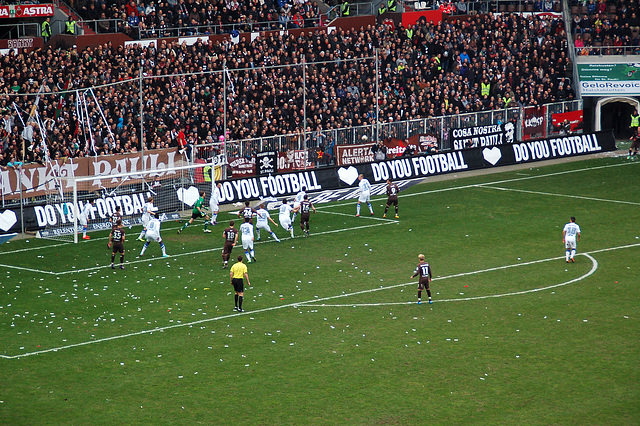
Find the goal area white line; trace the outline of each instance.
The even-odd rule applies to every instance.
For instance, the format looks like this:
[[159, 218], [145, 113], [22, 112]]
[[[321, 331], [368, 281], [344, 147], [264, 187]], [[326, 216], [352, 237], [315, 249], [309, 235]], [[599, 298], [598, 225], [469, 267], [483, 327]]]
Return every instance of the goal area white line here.
[[[318, 302], [385, 290], [417, 284], [413, 281], [410, 282], [379, 287], [346, 294], [342, 294], [292, 303], [225, 315], [200, 320], [161, 327], [98, 339], [15, 355], [8, 355], [0, 354], [1, 359], [14, 359], [53, 352], [131, 337], [156, 333], [183, 327], [190, 327], [195, 325], [208, 323], [243, 315], [252, 315], [287, 308], [314, 307], [331, 307], [325, 303], [318, 306]], [[626, 245], [595, 250], [579, 254], [588, 258], [592, 261], [592, 269], [584, 275], [566, 282], [545, 287], [500, 295], [488, 295], [469, 298], [451, 299], [444, 299], [440, 302], [450, 301], [455, 302], [476, 300], [525, 294], [555, 288], [573, 283], [586, 278], [594, 273], [597, 269], [599, 263], [590, 255], [611, 251], [639, 247], [640, 243]], [[455, 278], [488, 272], [501, 270], [563, 259], [561, 256], [508, 265], [461, 273], [437, 278], [439, 280]], [[338, 306], [354, 307], [353, 303]], [[402, 305], [409, 305], [403, 301]]]

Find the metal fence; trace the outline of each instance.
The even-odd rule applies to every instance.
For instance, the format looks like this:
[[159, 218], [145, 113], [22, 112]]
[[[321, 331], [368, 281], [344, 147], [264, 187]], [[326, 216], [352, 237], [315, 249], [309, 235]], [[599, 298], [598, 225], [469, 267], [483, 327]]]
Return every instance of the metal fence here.
[[[322, 145], [332, 158], [336, 145], [350, 145], [390, 138], [405, 139], [422, 134], [430, 134], [438, 137], [438, 150], [447, 151], [453, 149], [449, 136], [451, 129], [455, 129], [488, 125], [499, 123], [514, 122], [516, 126], [516, 139], [522, 140], [524, 108], [513, 108], [478, 112], [465, 114], [427, 118], [385, 123], [362, 126], [266, 137], [227, 142], [224, 146], [220, 143], [195, 145], [192, 150], [192, 160], [207, 160], [216, 155], [224, 154], [229, 158], [254, 156], [258, 152], [272, 150], [282, 152], [293, 150], [306, 150], [313, 151]], [[545, 136], [559, 133], [553, 126], [552, 115], [582, 109], [584, 103], [580, 100], [545, 104]]]
[[[79, 25], [92, 30], [97, 33], [111, 33], [118, 32], [125, 33], [135, 39], [142, 40], [140, 39], [171, 37], [184, 37], [202, 35], [231, 34], [233, 31], [244, 32], [271, 31], [298, 28], [290, 19], [287, 22], [278, 20], [259, 22], [248, 22], [228, 24], [194, 25], [187, 25], [179, 27], [148, 27], [143, 25], [131, 26], [127, 20], [115, 18], [113, 19], [89, 20], [78, 22]], [[320, 25], [321, 19], [322, 18], [318, 17], [313, 20], [305, 19], [303, 28], [313, 28]]]

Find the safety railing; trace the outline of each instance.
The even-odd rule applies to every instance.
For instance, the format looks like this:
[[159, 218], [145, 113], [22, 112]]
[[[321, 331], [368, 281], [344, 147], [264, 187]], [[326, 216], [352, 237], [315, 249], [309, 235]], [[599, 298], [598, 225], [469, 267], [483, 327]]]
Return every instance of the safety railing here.
[[[511, 122], [516, 123], [516, 138], [522, 141], [522, 131], [523, 107], [510, 108], [455, 115], [426, 118], [361, 126], [257, 138], [234, 141], [229, 141], [225, 144], [215, 143], [201, 143], [192, 147], [193, 159], [206, 160], [220, 154], [226, 154], [227, 158], [252, 157], [258, 152], [273, 150], [283, 152], [294, 150], [308, 150], [312, 151], [321, 146], [333, 157], [333, 149], [338, 145], [350, 145], [391, 138], [405, 140], [417, 135], [426, 134], [434, 136], [438, 139], [438, 149], [445, 151], [453, 149], [449, 136], [450, 130], [455, 129]], [[545, 136], [557, 133], [552, 120], [553, 114], [579, 110], [583, 107], [582, 101], [576, 100], [545, 105]]]
[[4, 24], [0, 25], [0, 39], [15, 39], [25, 37], [37, 37], [41, 36], [40, 24], [36, 23], [27, 23], [21, 22], [14, 24]]

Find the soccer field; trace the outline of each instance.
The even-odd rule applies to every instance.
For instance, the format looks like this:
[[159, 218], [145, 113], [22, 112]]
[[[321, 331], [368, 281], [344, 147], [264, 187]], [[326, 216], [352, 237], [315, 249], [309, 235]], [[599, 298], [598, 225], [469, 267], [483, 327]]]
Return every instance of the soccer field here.
[[[640, 296], [636, 288], [640, 282], [640, 163], [613, 156], [479, 176], [421, 183], [400, 192], [400, 219], [382, 219], [385, 197], [374, 197], [375, 216], [355, 217], [355, 199], [320, 205], [311, 217], [311, 237], [303, 238], [297, 223], [293, 240], [277, 227], [280, 244], [263, 234], [255, 249], [257, 262], [248, 264], [252, 286], [245, 289], [244, 313], [235, 312], [228, 270], [221, 270], [222, 232], [234, 215], [221, 213], [211, 235], [194, 225], [177, 236], [178, 222], [163, 223], [162, 235], [171, 258], [162, 258], [159, 246], [151, 244], [143, 259], [136, 258], [143, 244], [135, 240], [140, 228], [127, 229], [126, 270], [111, 270], [106, 233], [94, 233], [91, 240], [75, 244], [35, 239], [13, 241], [0, 245], [0, 367], [5, 379], [0, 394], [0, 424], [240, 424], [640, 424]], [[421, 252], [433, 268], [433, 304], [417, 304], [417, 281], [411, 277]], [[574, 215], [582, 231], [575, 263], [565, 264], [561, 229]], [[231, 255], [244, 254], [238, 245]]]

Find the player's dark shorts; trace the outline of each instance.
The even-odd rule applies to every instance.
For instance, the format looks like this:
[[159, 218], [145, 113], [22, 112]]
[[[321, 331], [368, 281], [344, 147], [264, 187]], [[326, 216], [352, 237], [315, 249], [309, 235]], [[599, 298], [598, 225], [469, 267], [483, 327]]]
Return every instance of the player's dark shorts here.
[[637, 137], [632, 140], [630, 148], [632, 149], [636, 149], [640, 148], [640, 137]]
[[193, 212], [191, 218], [194, 219], [198, 219], [204, 217], [204, 214], [202, 214], [199, 212]]
[[302, 213], [301, 216], [301, 224], [304, 223], [308, 223], [310, 219], [310, 213]]
[[112, 246], [112, 252], [115, 253], [124, 253], [124, 248], [123, 243], [119, 242], [115, 242]]
[[419, 279], [418, 288], [420, 290], [424, 290], [424, 289], [428, 290], [430, 289], [429, 285], [430, 283], [430, 279], [427, 277], [423, 277]]
[[395, 197], [388, 197], [387, 203], [386, 203], [388, 206], [393, 205], [397, 206], [398, 204], [398, 200], [397, 196], [393, 196]]
[[233, 278], [232, 280], [232, 284], [234, 288], [234, 291], [239, 293], [244, 291], [244, 282], [242, 278]]
[[[229, 257], [233, 248], [233, 242], [231, 242], [225, 241], [225, 242], [222, 253], [223, 259], [228, 260]], [[225, 257], [226, 255], [226, 259]]]

